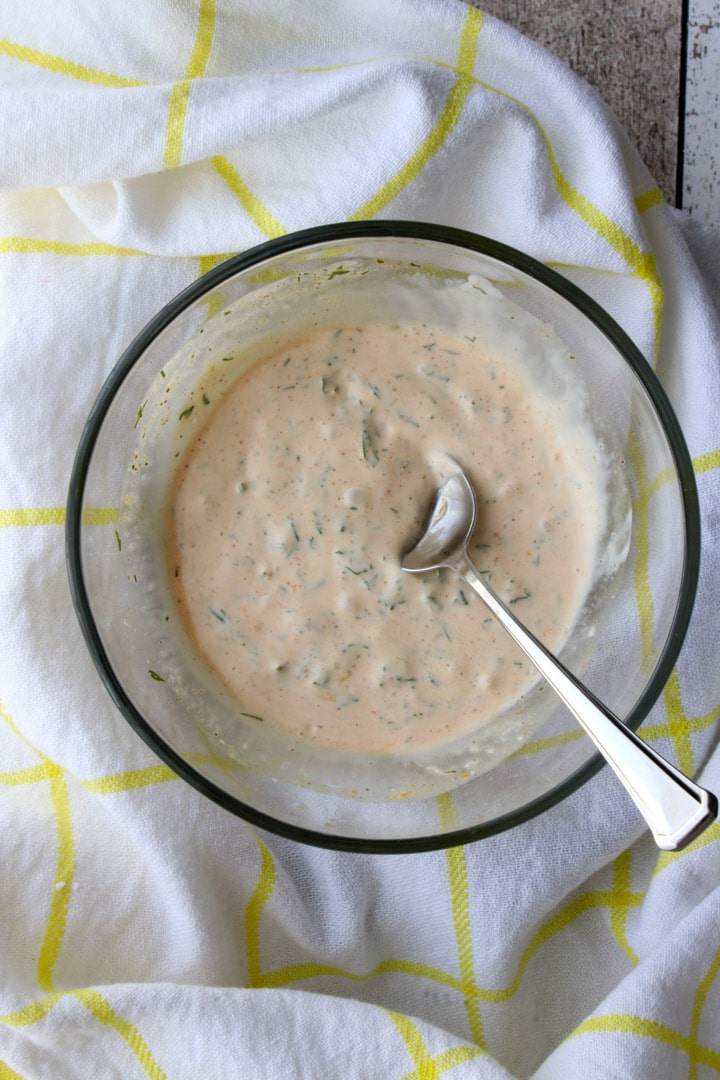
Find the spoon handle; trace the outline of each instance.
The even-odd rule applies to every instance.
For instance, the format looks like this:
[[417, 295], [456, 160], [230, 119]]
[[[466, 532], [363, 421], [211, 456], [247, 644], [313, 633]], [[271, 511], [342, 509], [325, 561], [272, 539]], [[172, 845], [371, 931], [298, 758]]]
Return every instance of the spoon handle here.
[[586, 688], [520, 623], [478, 573], [464, 553], [450, 564], [477, 593], [574, 715], [620, 780], [649, 826], [658, 846], [666, 850], [681, 850], [715, 820], [719, 810], [716, 796], [696, 785], [645, 743]]

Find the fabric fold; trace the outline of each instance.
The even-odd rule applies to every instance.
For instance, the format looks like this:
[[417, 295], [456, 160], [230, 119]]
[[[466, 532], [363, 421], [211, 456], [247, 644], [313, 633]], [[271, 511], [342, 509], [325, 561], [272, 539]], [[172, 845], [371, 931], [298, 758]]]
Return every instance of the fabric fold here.
[[[430, 221], [471, 230], [525, 250], [577, 283], [618, 320], [657, 372], [679, 416], [692, 457], [702, 516], [703, 554], [696, 606], [679, 663], [641, 731], [661, 753], [720, 789], [720, 676], [716, 640], [720, 559], [720, 339], [717, 238], [670, 211], [641, 161], [595, 92], [539, 46], [459, 0], [314, 1], [174, 0], [143, 6], [54, 2], [51, 15], [32, 4], [0, 11], [0, 403], [0, 617], [0, 835], [4, 838], [0, 901], [0, 1074], [34, 1080], [100, 1075], [128, 1077], [399, 1078], [445, 1076], [509, 1080], [720, 1074], [720, 824], [679, 855], [659, 855], [609, 769], [541, 817], [470, 847], [415, 856], [357, 856], [313, 849], [255, 831], [179, 780], [130, 729], [101, 687], [75, 621], [64, 564], [65, 499], [73, 454], [92, 403], [124, 348], [163, 305], [222, 258], [293, 230], [327, 222], [378, 217]], [[113, 530], [115, 507], [89, 507], [91, 528]], [[655, 579], [637, 582], [636, 606], [649, 610], [660, 586]], [[663, 476], [647, 475], [649, 514], [662, 496]]]

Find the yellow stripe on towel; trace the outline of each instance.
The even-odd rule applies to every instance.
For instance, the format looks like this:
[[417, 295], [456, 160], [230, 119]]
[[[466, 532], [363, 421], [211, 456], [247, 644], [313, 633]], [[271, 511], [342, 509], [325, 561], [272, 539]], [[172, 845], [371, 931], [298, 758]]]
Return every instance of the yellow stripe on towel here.
[[457, 75], [440, 116], [430, 133], [411, 157], [383, 186], [380, 190], [351, 215], [349, 221], [373, 218], [414, 179], [441, 147], [455, 126], [469, 93], [475, 84], [473, 77], [478, 39], [483, 19], [482, 13], [474, 8], [468, 8], [461, 36], [457, 66]]
[[211, 50], [215, 26], [215, 0], [202, 0], [198, 15], [198, 26], [192, 52], [186, 70], [184, 79], [174, 84], [170, 92], [170, 96], [163, 161], [163, 167], [167, 169], [180, 166], [182, 157], [184, 131], [191, 84], [193, 80], [202, 77], [205, 71]]
[[[65, 507], [36, 507], [12, 509], [0, 509], [0, 528], [51, 526], [61, 526], [65, 524], [66, 518], [66, 512]], [[117, 519], [118, 512], [116, 507], [89, 507], [83, 510], [82, 517], [82, 525], [106, 525], [113, 524]]]
[[28, 63], [73, 79], [109, 88], [128, 88], [149, 85], [143, 81], [119, 76], [103, 72], [93, 68], [4, 39], [0, 39], [0, 53], [17, 60]]

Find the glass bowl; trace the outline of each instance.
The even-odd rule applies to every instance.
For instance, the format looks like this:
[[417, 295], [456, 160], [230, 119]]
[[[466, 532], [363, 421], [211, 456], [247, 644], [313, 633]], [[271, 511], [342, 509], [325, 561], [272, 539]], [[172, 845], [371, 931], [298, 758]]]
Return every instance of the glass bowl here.
[[[695, 593], [699, 561], [699, 520], [693, 471], [679, 425], [657, 378], [630, 339], [599, 305], [563, 277], [521, 252], [483, 237], [441, 226], [408, 222], [379, 221], [318, 227], [271, 241], [216, 266], [161, 310], [123, 354], [101, 391], [83, 432], [72, 472], [67, 509], [67, 558], [73, 603], [92, 658], [112, 699], [138, 734], [175, 772], [215, 802], [260, 827], [313, 845], [367, 852], [410, 852], [458, 845], [507, 830], [556, 804], [589, 780], [604, 762], [553, 694], [533, 692], [488, 726], [485, 744], [451, 746], [443, 758], [333, 753], [279, 733], [276, 725], [249, 725], [246, 714], [194, 652], [172, 612], [165, 539], [179, 416], [196, 423], [189, 405], [211, 353], [259, 348], [269, 332], [279, 340], [331, 312], [336, 321], [358, 311], [365, 317], [442, 320], [441, 306], [456, 286], [483, 281], [509, 302], [520, 327], [537, 326], [563, 344], [571, 380], [582, 386], [596, 438], [611, 458], [607, 529], [601, 543], [612, 566], [597, 583], [560, 658], [634, 730], [644, 720], [669, 677], [686, 633]], [[116, 527], [91, 525], [93, 507], [118, 507]], [[472, 321], [478, 293], [466, 288], [458, 293]], [[467, 440], [484, 437], [469, 424]], [[487, 614], [477, 601], [477, 620]]]

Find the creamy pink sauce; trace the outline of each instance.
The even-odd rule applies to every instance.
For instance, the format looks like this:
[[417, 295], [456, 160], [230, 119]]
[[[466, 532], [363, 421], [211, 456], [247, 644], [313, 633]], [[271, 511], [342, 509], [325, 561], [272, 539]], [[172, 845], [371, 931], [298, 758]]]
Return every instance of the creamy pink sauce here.
[[246, 723], [273, 725], [330, 749], [387, 754], [431, 747], [487, 724], [525, 692], [536, 677], [517, 648], [466, 584], [448, 570], [416, 578], [400, 571], [400, 557], [421, 532], [437, 486], [449, 474], [446, 453], [459, 459], [479, 493], [478, 525], [469, 549], [475, 564], [499, 594], [552, 651], [560, 649], [591, 588], [604, 512], [602, 472], [592, 431], [580, 418], [568, 419], [567, 403], [530, 382], [518, 357], [488, 351], [469, 338], [427, 325], [367, 325], [320, 329], [265, 358], [220, 392], [217, 379], [198, 389], [207, 418], [180, 461], [171, 492], [168, 528], [168, 567], [176, 608], [194, 650], [233, 696]]

